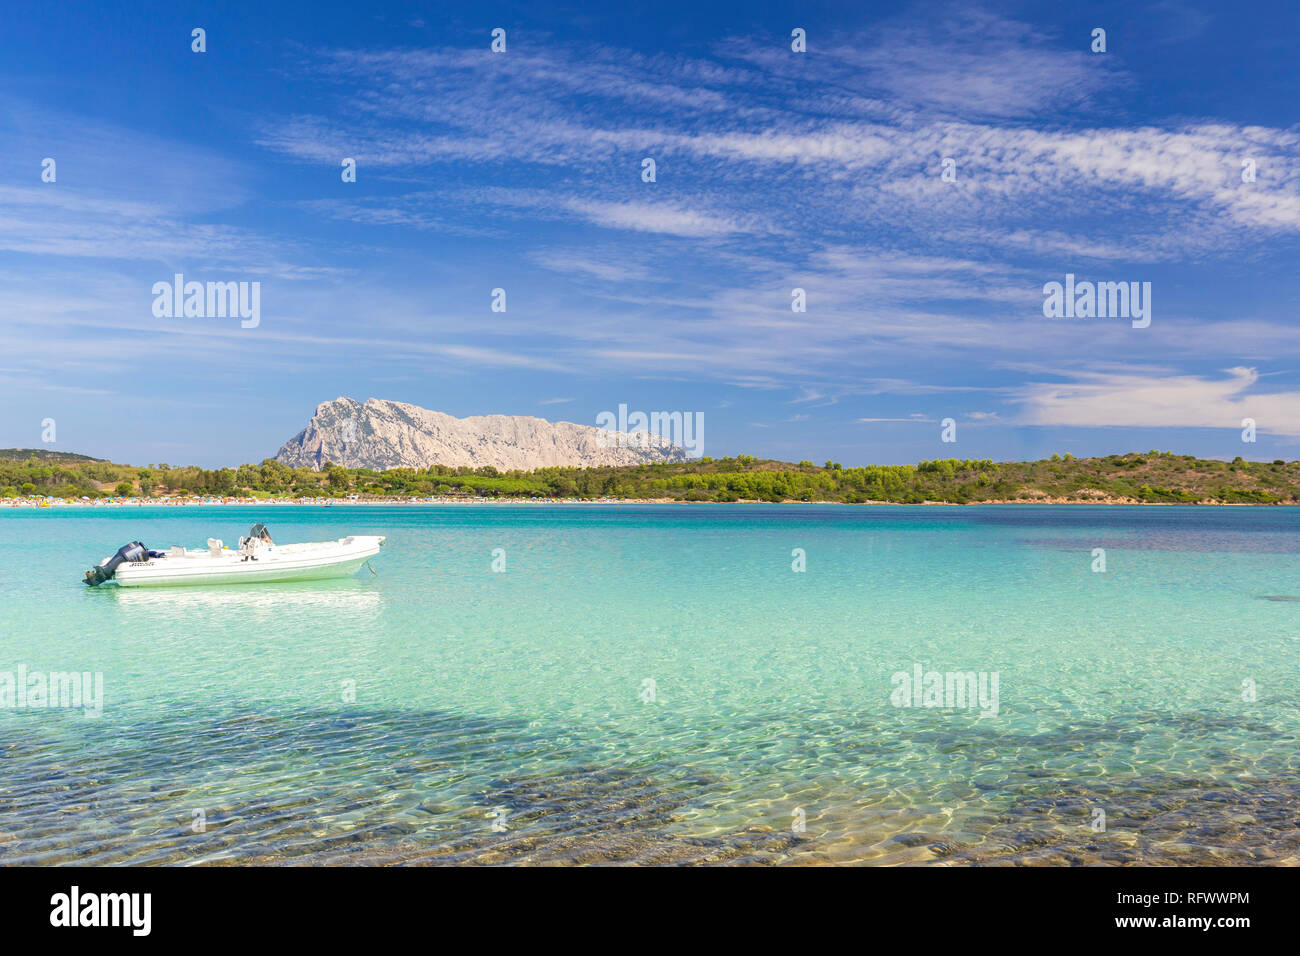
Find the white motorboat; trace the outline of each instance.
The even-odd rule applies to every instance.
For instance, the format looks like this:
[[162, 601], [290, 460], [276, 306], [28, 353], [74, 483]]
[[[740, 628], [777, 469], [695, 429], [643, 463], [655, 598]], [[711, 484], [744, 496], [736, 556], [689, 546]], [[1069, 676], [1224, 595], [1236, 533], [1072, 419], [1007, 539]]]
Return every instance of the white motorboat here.
[[94, 586], [113, 581], [122, 587], [143, 587], [297, 581], [351, 576], [378, 553], [386, 539], [382, 536], [350, 536], [333, 541], [276, 545], [265, 526], [259, 523], [232, 550], [217, 539], [210, 539], [204, 549], [172, 548], [166, 552], [147, 549], [141, 542], [133, 542], [85, 573], [86, 584]]

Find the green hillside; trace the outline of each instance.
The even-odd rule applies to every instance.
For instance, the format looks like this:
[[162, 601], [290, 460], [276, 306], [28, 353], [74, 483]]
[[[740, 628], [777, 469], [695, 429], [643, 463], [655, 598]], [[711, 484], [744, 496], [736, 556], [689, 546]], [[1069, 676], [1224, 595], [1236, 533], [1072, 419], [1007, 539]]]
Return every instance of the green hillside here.
[[628, 467], [554, 468], [517, 472], [438, 466], [377, 471], [329, 466], [321, 471], [288, 467], [273, 460], [214, 470], [166, 465], [129, 466], [73, 455], [0, 455], [0, 497], [44, 495], [56, 497], [175, 496], [340, 497], [353, 494], [366, 498], [452, 496], [668, 499], [690, 501], [948, 502], [1039, 501], [1178, 503], [1300, 503], [1300, 462], [1226, 462], [1153, 451], [1082, 459], [1066, 456], [1031, 462], [943, 459], [912, 464], [844, 468], [836, 462], [795, 464], [746, 456]]
[[85, 462], [99, 462], [105, 460], [83, 455], [42, 449], [9, 448], [11, 449], [0, 449], [0, 461], [7, 460], [19, 460], [24, 461], [34, 458], [40, 461], [48, 462], [52, 461]]

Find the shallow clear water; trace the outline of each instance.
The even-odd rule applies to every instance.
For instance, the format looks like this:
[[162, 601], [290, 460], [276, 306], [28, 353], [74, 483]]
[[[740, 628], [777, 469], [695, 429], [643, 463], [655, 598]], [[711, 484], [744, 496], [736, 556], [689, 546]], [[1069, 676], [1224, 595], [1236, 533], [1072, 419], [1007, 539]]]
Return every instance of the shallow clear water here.
[[[1292, 508], [684, 506], [526, 506], [9, 508], [0, 511], [0, 670], [103, 672], [103, 716], [66, 708], [0, 708], [0, 862], [869, 862], [874, 863], [1299, 862], [1300, 512]], [[258, 519], [283, 543], [371, 532], [389, 536], [370, 573], [335, 582], [147, 590], [83, 587], [80, 573], [126, 541], [199, 546], [211, 535], [232, 542]], [[997, 715], [963, 706], [896, 707], [894, 674], [926, 671], [998, 674]], [[1093, 548], [1106, 548], [1106, 573], [1093, 573]], [[806, 572], [792, 572], [794, 548], [806, 552]], [[504, 549], [505, 572], [491, 570], [496, 548]]]

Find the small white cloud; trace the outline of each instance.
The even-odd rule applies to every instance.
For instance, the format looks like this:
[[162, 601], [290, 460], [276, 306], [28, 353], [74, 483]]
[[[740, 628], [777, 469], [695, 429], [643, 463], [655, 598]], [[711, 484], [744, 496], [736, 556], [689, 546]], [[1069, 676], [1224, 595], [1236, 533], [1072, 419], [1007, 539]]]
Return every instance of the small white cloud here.
[[597, 259], [580, 253], [547, 250], [531, 253], [529, 258], [543, 268], [564, 274], [589, 276], [603, 281], [616, 282], [636, 281], [648, 279], [650, 274], [643, 265], [624, 256], [623, 261], [616, 259], [613, 254], [608, 258]]
[[1169, 427], [1241, 429], [1242, 418], [1253, 418], [1260, 432], [1300, 437], [1300, 391], [1246, 394], [1260, 381], [1255, 368], [1235, 367], [1226, 370], [1227, 378], [1211, 379], [1190, 375], [1169, 375], [1157, 378], [1149, 374], [1113, 373], [1072, 373], [1074, 381], [1066, 383], [1032, 383], [1013, 400], [1025, 406], [1019, 424], [1082, 427]]
[[561, 200], [563, 207], [597, 225], [610, 228], [697, 238], [722, 236], [737, 233], [753, 231], [752, 227], [744, 225], [734, 218], [697, 209], [687, 209], [667, 203], [637, 202], [615, 202], [581, 199]]

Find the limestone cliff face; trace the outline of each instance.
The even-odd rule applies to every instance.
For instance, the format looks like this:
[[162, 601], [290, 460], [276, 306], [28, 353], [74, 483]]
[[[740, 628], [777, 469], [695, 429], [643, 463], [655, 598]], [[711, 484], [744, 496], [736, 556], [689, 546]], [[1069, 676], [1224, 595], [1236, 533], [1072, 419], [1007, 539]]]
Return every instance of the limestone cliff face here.
[[327, 462], [347, 467], [361, 467], [379, 470], [400, 467], [422, 468], [435, 464], [476, 467], [493, 466], [502, 470], [530, 470], [543, 467], [632, 465], [652, 462], [686, 460], [686, 453], [666, 439], [640, 434], [630, 436], [589, 426], [532, 417], [495, 415], [459, 418], [408, 404], [371, 398], [363, 403], [342, 397], [320, 404], [306, 428], [282, 446], [275, 458], [288, 466], [319, 469]]

